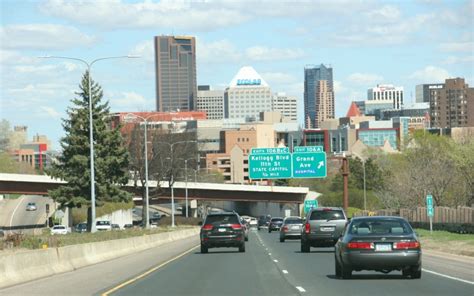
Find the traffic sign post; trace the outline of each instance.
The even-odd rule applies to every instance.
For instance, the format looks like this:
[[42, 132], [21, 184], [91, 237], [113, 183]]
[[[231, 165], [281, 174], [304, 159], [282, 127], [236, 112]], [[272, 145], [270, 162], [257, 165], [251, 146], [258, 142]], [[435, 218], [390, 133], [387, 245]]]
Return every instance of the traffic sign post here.
[[432, 235], [432, 223], [434, 214], [433, 199], [432, 195], [427, 195], [426, 197], [427, 213], [428, 218], [429, 216], [430, 224], [430, 232]]
[[315, 198], [315, 200], [306, 200], [304, 203], [304, 211], [306, 215], [312, 208], [317, 208], [318, 206], [318, 202]]
[[293, 166], [293, 178], [327, 178], [327, 165], [326, 154], [321, 146], [304, 146], [302, 147], [295, 147], [294, 152], [292, 156]]

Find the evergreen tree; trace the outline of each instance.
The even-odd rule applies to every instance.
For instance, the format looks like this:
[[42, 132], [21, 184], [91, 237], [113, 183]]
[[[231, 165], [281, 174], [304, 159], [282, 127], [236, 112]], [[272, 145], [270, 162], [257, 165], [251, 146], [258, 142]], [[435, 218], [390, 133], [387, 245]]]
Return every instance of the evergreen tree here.
[[[90, 164], [89, 93], [88, 77], [89, 73], [86, 71], [79, 86], [80, 91], [76, 93], [77, 97], [72, 100], [74, 106], [67, 109], [68, 118], [63, 120], [63, 124], [66, 134], [61, 140], [62, 154], [59, 158], [59, 163], [53, 165], [47, 172], [50, 176], [64, 180], [68, 183], [48, 192], [50, 196], [62, 206], [73, 207], [88, 206], [88, 221], [91, 221], [90, 213], [91, 199]], [[118, 126], [111, 130], [108, 102], [102, 103], [103, 92], [101, 86], [91, 80], [92, 100], [95, 178], [95, 186], [96, 206], [100, 206], [105, 202], [127, 202], [131, 200], [131, 195], [119, 187], [128, 182], [128, 175], [127, 170], [129, 159], [128, 151], [124, 147]]]

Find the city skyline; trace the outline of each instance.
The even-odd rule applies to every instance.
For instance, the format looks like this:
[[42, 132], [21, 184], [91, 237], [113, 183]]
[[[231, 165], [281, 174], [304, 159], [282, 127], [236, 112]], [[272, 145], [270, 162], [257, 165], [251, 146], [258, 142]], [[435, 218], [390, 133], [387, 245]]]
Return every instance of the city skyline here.
[[[217, 2], [195, 3], [164, 1], [160, 2], [122, 1], [81, 2], [59, 1], [8, 1], [2, 1], [1, 60], [1, 118], [9, 121], [12, 125], [27, 125], [29, 131], [28, 138], [35, 134], [47, 135], [53, 143], [53, 149], [59, 149], [58, 140], [64, 133], [61, 124], [85, 69], [82, 64], [64, 60], [40, 60], [37, 56], [54, 55], [79, 58], [89, 61], [103, 57], [123, 55], [141, 55], [140, 59], [97, 62], [92, 69], [92, 78], [104, 88], [104, 99], [110, 100], [111, 112], [156, 111], [156, 94], [153, 36], [168, 35], [196, 36], [197, 85], [211, 85], [215, 89], [224, 89], [241, 66], [251, 65], [267, 81], [274, 93], [282, 91], [299, 99], [299, 122], [303, 124], [304, 69], [306, 65], [330, 64], [333, 69], [336, 117], [344, 116], [352, 101], [365, 100], [367, 89], [380, 84], [393, 84], [404, 88], [404, 104], [415, 103], [415, 85], [427, 83], [443, 83], [446, 77], [463, 77], [469, 85], [474, 85], [473, 1], [419, 1], [398, 3], [374, 1], [325, 1], [299, 2], [293, 5], [282, 2]], [[318, 12], [321, 18], [313, 20], [312, 15]]]

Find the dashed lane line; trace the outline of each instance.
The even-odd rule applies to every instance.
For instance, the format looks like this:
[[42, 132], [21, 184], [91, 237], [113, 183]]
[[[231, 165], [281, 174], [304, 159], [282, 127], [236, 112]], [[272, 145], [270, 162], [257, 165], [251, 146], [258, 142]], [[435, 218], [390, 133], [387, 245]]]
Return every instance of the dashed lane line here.
[[297, 289], [301, 292], [305, 292], [307, 291], [303, 288], [299, 286], [296, 286]]
[[283, 270], [281, 271], [285, 274], [288, 274], [288, 271], [287, 270]]

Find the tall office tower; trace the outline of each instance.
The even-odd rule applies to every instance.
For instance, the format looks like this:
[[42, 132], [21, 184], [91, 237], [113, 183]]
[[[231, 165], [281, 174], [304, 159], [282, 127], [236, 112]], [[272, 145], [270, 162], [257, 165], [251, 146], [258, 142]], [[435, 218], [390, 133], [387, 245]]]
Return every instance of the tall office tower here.
[[465, 127], [474, 127], [474, 88], [469, 88], [469, 85], [465, 83], [464, 78], [456, 78], [452, 79], [446, 79], [444, 84], [440, 85], [436, 88], [430, 88], [430, 121], [431, 127], [442, 128]]
[[403, 105], [403, 87], [395, 87], [390, 84], [382, 85], [384, 84], [380, 84], [375, 87], [368, 89], [368, 94], [367, 99], [370, 101], [376, 101], [381, 103], [384, 102], [391, 102], [393, 109], [401, 109]]
[[196, 106], [197, 87], [196, 78], [196, 43], [194, 37], [180, 36], [154, 36], [155, 58], [156, 84], [156, 108], [158, 112], [182, 111], [188, 111], [195, 110]]
[[335, 115], [334, 100], [333, 72], [331, 67], [327, 67], [322, 64], [319, 66], [306, 66], [304, 70], [305, 75], [304, 88], [305, 128], [318, 128], [321, 122], [327, 119], [333, 119]]
[[209, 86], [203, 86], [199, 85], [197, 93], [197, 110], [206, 112], [207, 116], [207, 119], [223, 119], [224, 99], [224, 90], [211, 90]]
[[272, 109], [272, 96], [270, 87], [252, 67], [247, 66], [241, 68], [231, 82], [229, 86], [225, 91], [224, 98], [224, 117], [232, 119], [241, 118], [245, 119], [247, 122], [258, 121], [260, 112], [271, 111]]
[[439, 83], [435, 84], [424, 84], [416, 85], [416, 91], [415, 96], [416, 94], [415, 101], [417, 103], [429, 103], [430, 93], [431, 88], [432, 89], [441, 88], [445, 85], [442, 83]]
[[293, 96], [289, 96], [284, 93], [277, 93], [273, 95], [272, 100], [272, 110], [275, 111], [279, 111], [286, 120], [291, 121], [297, 122], [298, 118], [297, 117], [297, 98]]

